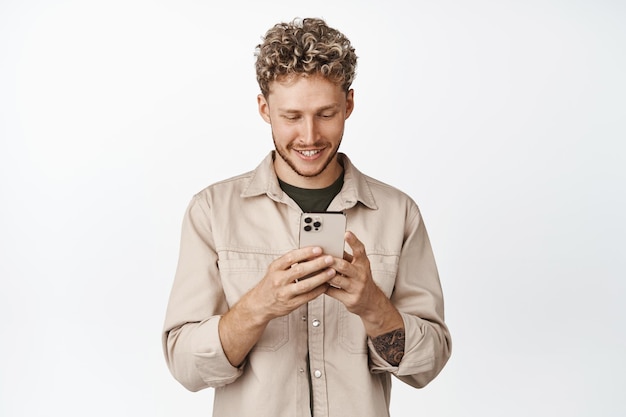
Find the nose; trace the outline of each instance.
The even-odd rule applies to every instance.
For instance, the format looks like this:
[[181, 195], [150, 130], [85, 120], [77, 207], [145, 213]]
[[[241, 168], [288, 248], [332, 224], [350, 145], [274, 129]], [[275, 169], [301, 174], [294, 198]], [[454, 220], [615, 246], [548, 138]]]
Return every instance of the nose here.
[[301, 136], [303, 144], [308, 145], [312, 145], [316, 143], [319, 139], [319, 129], [316, 122], [315, 118], [305, 118], [305, 122], [303, 124], [303, 130]]

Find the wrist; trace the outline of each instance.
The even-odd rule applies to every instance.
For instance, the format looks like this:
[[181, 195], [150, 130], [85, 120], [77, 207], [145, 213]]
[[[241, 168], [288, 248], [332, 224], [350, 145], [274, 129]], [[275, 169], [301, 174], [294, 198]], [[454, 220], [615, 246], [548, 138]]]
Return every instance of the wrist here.
[[381, 292], [382, 297], [378, 298], [377, 302], [373, 303], [372, 308], [367, 312], [361, 316], [367, 334], [371, 339], [398, 329], [404, 329], [404, 322], [401, 315], [388, 298]]
[[231, 312], [234, 310], [238, 320], [242, 323], [248, 323], [246, 325], [254, 328], [259, 327], [265, 327], [273, 318], [269, 313], [269, 309], [264, 309], [263, 303], [256, 300], [252, 290], [246, 294], [231, 308]]

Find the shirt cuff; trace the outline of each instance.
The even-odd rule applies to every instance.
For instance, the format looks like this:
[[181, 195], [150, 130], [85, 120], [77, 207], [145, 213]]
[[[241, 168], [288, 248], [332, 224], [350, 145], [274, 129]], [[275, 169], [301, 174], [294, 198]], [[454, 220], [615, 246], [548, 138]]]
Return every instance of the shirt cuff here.
[[400, 313], [403, 319], [405, 332], [405, 349], [403, 357], [398, 366], [394, 366], [388, 363], [376, 350], [370, 338], [367, 342], [370, 354], [370, 371], [373, 373], [389, 372], [397, 376], [412, 375], [432, 370], [435, 361], [432, 355], [433, 350], [432, 341], [425, 337], [422, 327], [422, 320], [417, 317], [403, 313]]
[[388, 363], [376, 350], [370, 338], [368, 338], [367, 342], [369, 350], [370, 356], [370, 371], [373, 373], [382, 373], [384, 372], [397, 373], [399, 368]]

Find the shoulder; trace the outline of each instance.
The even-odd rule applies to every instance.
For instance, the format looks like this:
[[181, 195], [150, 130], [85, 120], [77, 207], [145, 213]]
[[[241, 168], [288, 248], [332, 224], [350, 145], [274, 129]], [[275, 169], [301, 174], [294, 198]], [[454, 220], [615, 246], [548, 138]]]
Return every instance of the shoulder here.
[[254, 175], [254, 171], [250, 171], [228, 178], [215, 182], [209, 185], [200, 191], [195, 195], [211, 194], [209, 193], [220, 192], [243, 187], [247, 186]]
[[205, 188], [196, 194], [193, 198], [214, 198], [218, 197], [223, 200], [233, 197], [240, 198], [244, 197], [261, 195], [267, 192], [275, 184], [277, 187], [277, 182], [275, 174], [273, 170], [272, 153], [270, 152], [255, 169], [249, 171], [214, 183]]
[[392, 197], [399, 200], [408, 200], [413, 201], [413, 199], [405, 192], [397, 187], [372, 177], [365, 174], [362, 174], [365, 180], [373, 193]]
[[348, 190], [353, 190], [356, 194], [357, 199], [370, 208], [375, 209], [405, 206], [416, 206], [414, 200], [405, 192], [394, 186], [366, 174], [360, 171], [345, 154], [340, 154], [341, 161], [345, 171], [345, 176]]
[[395, 206], [402, 205], [413, 206], [417, 207], [415, 200], [406, 192], [398, 187], [385, 182], [363, 173], [359, 172], [360, 177], [367, 185], [378, 206], [383, 206], [387, 203]]
[[235, 198], [239, 198], [250, 182], [254, 174], [254, 171], [251, 171], [218, 181], [209, 185], [197, 192], [192, 196], [191, 205], [199, 205], [206, 208], [213, 207], [215, 201], [227, 201]]
[[421, 214], [417, 203], [408, 193], [392, 185], [366, 175], [364, 175], [376, 203], [382, 213], [394, 213], [398, 215], [403, 214], [407, 220], [413, 220]]

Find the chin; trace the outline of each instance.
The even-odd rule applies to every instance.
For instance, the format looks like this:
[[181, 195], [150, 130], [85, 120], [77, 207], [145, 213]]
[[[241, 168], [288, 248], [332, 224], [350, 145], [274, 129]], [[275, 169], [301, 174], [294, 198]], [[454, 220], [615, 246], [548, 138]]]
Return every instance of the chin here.
[[326, 172], [333, 160], [334, 155], [329, 158], [325, 158], [320, 160], [315, 161], [314, 164], [308, 163], [303, 163], [300, 161], [295, 161], [293, 160], [287, 161], [291, 168], [299, 175], [303, 177], [313, 178], [318, 176]]

